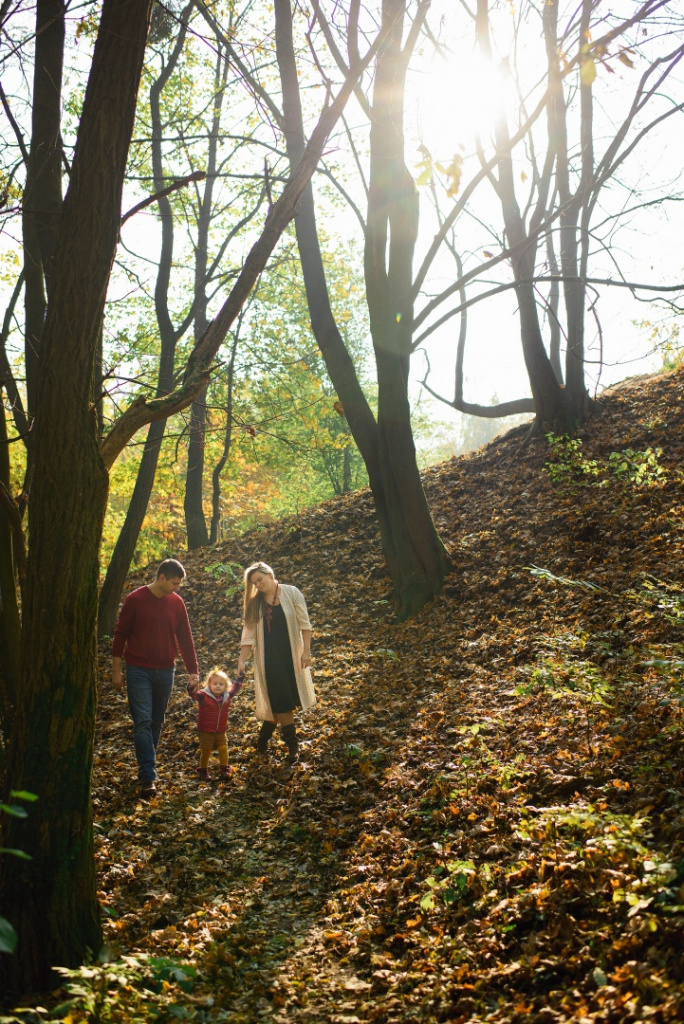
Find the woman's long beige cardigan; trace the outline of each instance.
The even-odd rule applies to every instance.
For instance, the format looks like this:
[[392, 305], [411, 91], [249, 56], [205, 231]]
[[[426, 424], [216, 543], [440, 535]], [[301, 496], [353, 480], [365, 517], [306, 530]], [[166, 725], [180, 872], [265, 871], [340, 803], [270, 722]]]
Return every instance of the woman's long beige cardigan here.
[[[296, 587], [280, 583], [280, 602], [286, 619], [298, 692], [302, 710], [307, 710], [316, 704], [310, 668], [301, 668], [301, 656], [303, 648], [302, 630], [312, 630], [304, 597]], [[255, 626], [244, 625], [241, 640], [241, 646], [252, 646], [254, 657], [254, 682], [256, 707], [255, 711], [257, 719], [264, 721], [273, 721], [274, 717], [271, 708], [266, 683], [264, 657], [264, 622], [262, 617]]]

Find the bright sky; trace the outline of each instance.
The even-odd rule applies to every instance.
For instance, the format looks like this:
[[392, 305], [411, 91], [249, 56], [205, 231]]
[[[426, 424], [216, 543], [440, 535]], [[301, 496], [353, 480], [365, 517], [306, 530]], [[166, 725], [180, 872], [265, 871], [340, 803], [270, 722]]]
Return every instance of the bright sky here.
[[[487, 155], [496, 113], [506, 105], [512, 125], [515, 86], [498, 61], [491, 64], [474, 54], [473, 38], [445, 31], [442, 37], [452, 51], [444, 59], [432, 54], [410, 79], [409, 126], [415, 140], [420, 136], [435, 160], [448, 165], [457, 151], [464, 156], [463, 186], [479, 166], [473, 155], [475, 134], [479, 131]], [[466, 353], [466, 399], [487, 403], [494, 392], [502, 400], [529, 394], [522, 358], [515, 302], [512, 291], [470, 308]], [[652, 207], [626, 218], [624, 227], [610, 238], [610, 252], [598, 252], [590, 271], [594, 276], [615, 278], [615, 258], [629, 280], [652, 284], [678, 284], [684, 280], [681, 240], [684, 229], [684, 207], [675, 201], [663, 209]], [[591, 315], [587, 322], [587, 341], [593, 348], [587, 368], [588, 387], [602, 386], [661, 365], [661, 356], [650, 354], [650, 342], [643, 329], [635, 327], [633, 321], [663, 317], [649, 302], [638, 302], [625, 288], [602, 288], [597, 310], [603, 335], [603, 368], [598, 367], [598, 331]], [[658, 193], [681, 190], [684, 161], [683, 115], [680, 111], [655, 131], [623, 168], [619, 180], [604, 191], [604, 208], [610, 213], [637, 203], [629, 188], [640, 187], [646, 200]], [[638, 51], [632, 51], [633, 69], [614, 58], [610, 61], [613, 75], [599, 65], [594, 87], [598, 160], [623, 115], [651, 56], [670, 52], [683, 36], [674, 42], [645, 39]], [[484, 251], [499, 253], [502, 239], [486, 229], [487, 223], [501, 231], [501, 209], [491, 187], [483, 186], [473, 199], [472, 210], [481, 223], [463, 213], [457, 222], [456, 241], [466, 267], [484, 259]], [[457, 316], [437, 332], [428, 345], [433, 387], [450, 398], [453, 393], [453, 357], [460, 320]], [[540, 79], [545, 65], [538, 20], [532, 22], [518, 51], [518, 64], [527, 88]], [[532, 171], [522, 146], [516, 149], [519, 203], [525, 204]], [[513, 59], [511, 19], [515, 9], [502, 4], [499, 37], [505, 41], [501, 56]], [[684, 98], [683, 73], [676, 71], [665, 91], [679, 104]], [[449, 3], [435, 0], [431, 23], [449, 25]], [[508, 277], [505, 263], [488, 277], [493, 284]], [[421, 189], [421, 210], [428, 213], [427, 188]], [[424, 362], [416, 356], [414, 376], [421, 377]], [[634, 5], [611, 4], [613, 14], [621, 7], [633, 13]], [[445, 266], [444, 282], [453, 277], [453, 264]], [[432, 230], [424, 230], [421, 249], [430, 241]], [[415, 147], [414, 168], [423, 159]], [[658, 110], [664, 110], [668, 100], [661, 97]], [[469, 289], [469, 298], [485, 287]], [[603, 219], [598, 210], [593, 223]], [[542, 134], [537, 136], [540, 153]]]

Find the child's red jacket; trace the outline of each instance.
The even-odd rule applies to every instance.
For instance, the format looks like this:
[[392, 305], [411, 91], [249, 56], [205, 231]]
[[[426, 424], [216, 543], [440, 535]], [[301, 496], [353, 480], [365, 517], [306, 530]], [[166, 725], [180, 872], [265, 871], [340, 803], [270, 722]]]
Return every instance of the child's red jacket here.
[[238, 678], [229, 690], [217, 697], [207, 687], [189, 694], [198, 704], [198, 716], [197, 725], [199, 731], [213, 733], [225, 732], [227, 725], [228, 713], [232, 698], [242, 685], [242, 679]]

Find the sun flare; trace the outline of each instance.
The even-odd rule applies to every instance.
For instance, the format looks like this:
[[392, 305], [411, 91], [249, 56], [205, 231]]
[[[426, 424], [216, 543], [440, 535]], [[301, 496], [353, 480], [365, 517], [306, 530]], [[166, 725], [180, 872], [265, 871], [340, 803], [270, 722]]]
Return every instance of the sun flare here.
[[417, 135], [436, 159], [444, 160], [459, 147], [471, 152], [478, 137], [486, 142], [493, 133], [496, 121], [504, 109], [507, 89], [511, 86], [502, 67], [478, 54], [471, 53], [464, 59], [435, 58], [431, 63], [426, 62], [412, 77], [409, 86]]

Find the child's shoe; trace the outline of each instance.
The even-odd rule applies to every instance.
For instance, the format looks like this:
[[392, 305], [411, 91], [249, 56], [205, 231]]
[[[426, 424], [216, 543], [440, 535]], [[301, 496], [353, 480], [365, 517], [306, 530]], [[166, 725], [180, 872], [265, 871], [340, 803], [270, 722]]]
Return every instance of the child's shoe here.
[[208, 768], [197, 768], [197, 776], [199, 780], [204, 781], [209, 781], [210, 777]]
[[219, 765], [219, 774], [222, 779], [226, 779], [230, 778], [231, 774], [231, 767], [228, 765]]

